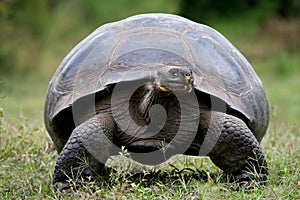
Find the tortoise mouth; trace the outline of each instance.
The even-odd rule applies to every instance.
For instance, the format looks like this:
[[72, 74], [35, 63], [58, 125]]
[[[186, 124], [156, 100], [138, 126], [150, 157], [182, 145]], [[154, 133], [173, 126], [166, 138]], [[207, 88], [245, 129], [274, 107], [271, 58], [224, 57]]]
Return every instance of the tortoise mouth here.
[[192, 91], [193, 87], [193, 85], [188, 83], [189, 84], [173, 83], [159, 83], [161, 82], [157, 83], [157, 88], [159, 91], [166, 92], [173, 92], [171, 91], [178, 92], [183, 92], [190, 93]]

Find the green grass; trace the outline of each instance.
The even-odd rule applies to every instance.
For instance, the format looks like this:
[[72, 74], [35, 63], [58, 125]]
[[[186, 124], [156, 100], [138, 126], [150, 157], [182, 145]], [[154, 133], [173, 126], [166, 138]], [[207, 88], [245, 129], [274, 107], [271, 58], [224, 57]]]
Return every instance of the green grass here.
[[[67, 198], [76, 199], [80, 198], [85, 199], [103, 198], [114, 199], [204, 199], [212, 198], [217, 199], [298, 199], [300, 196], [299, 183], [300, 171], [299, 167], [300, 163], [299, 155], [300, 151], [299, 144], [299, 126], [287, 127], [280, 123], [274, 124], [279, 119], [274, 119], [268, 132], [262, 143], [263, 149], [266, 154], [269, 166], [269, 178], [266, 186], [262, 187], [255, 184], [253, 190], [232, 191], [237, 186], [227, 182], [222, 173], [208, 158], [198, 158], [181, 156], [168, 164], [168, 163], [153, 170], [160, 170], [155, 176], [144, 174], [138, 178], [136, 175], [121, 171], [111, 172], [105, 182], [98, 180], [85, 184], [77, 191], [70, 189], [65, 193], [54, 192], [51, 181], [57, 155], [46, 135], [45, 129], [39, 124], [32, 124], [30, 121], [20, 117], [17, 121], [8, 121], [1, 116], [0, 132], [1, 130], [0, 143], [0, 175], [1, 179], [0, 186], [0, 199], [17, 199], [24, 198], [47, 199]], [[186, 170], [180, 173], [174, 173], [174, 169], [182, 170], [186, 168], [199, 169], [201, 173], [193, 172]], [[111, 166], [115, 167], [120, 164], [114, 164], [116, 157], [114, 157]], [[125, 161], [122, 166], [126, 167]]]
[[[300, 79], [300, 65], [299, 20], [288, 22], [272, 19], [264, 23], [257, 23], [251, 16], [238, 19], [213, 21], [208, 23], [225, 35], [249, 60], [264, 83], [270, 103], [271, 115], [270, 126], [261, 144], [266, 155], [269, 167], [269, 178], [266, 186], [260, 187], [254, 184], [253, 190], [232, 191], [233, 184], [227, 182], [222, 173], [208, 158], [180, 157], [171, 165], [167, 164], [155, 168], [155, 176], [146, 173], [140, 177], [124, 172], [119, 171], [108, 174], [109, 183], [104, 182], [100, 179], [86, 184], [77, 191], [71, 189], [64, 193], [55, 192], [51, 184], [53, 172], [57, 155], [44, 127], [42, 118], [44, 99], [48, 83], [57, 66], [71, 48], [97, 26], [102, 23], [123, 18], [132, 14], [144, 12], [177, 12], [178, 1], [154, 1], [150, 4], [147, 0], [134, 9], [125, 1], [117, 5], [106, 2], [104, 7], [98, 8], [91, 3], [87, 5], [96, 10], [103, 10], [97, 15], [74, 15], [74, 18], [67, 18], [65, 14], [78, 9], [78, 1], [66, 10], [63, 4], [50, 12], [48, 25], [38, 39], [23, 26], [17, 26], [10, 24], [5, 24], [8, 31], [7, 38], [0, 38], [6, 44], [4, 48], [13, 59], [8, 59], [5, 73], [0, 73], [0, 199], [99, 199], [103, 198], [112, 199], [300, 199], [300, 123], [300, 95], [299, 91]], [[186, 170], [178, 174], [174, 173], [174, 167], [179, 170], [187, 168], [199, 169], [199, 173]], [[126, 166], [125, 159], [122, 165]], [[277, 26], [269, 26], [270, 23]], [[13, 70], [9, 71], [10, 66]]]

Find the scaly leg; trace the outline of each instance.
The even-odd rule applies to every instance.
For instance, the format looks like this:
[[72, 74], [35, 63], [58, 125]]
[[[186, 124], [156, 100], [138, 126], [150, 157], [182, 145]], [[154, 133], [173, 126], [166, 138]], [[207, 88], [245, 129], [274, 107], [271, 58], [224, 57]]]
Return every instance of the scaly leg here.
[[249, 181], [253, 179], [260, 181], [266, 181], [268, 172], [267, 163], [265, 157], [259, 144], [252, 132], [243, 121], [233, 116], [217, 112], [209, 112], [201, 115], [201, 125], [202, 131], [205, 135], [204, 140], [202, 144], [204, 148], [209, 149], [208, 155], [214, 163], [226, 173], [234, 176], [237, 181]]
[[74, 129], [71, 135], [63, 149], [60, 153], [55, 169], [53, 183], [60, 182], [65, 182], [70, 179], [80, 182], [82, 178], [89, 176], [94, 176], [104, 171], [105, 162], [111, 154], [112, 146], [112, 138], [116, 130], [116, 126], [114, 121], [110, 115], [105, 115], [99, 114], [86, 121]]

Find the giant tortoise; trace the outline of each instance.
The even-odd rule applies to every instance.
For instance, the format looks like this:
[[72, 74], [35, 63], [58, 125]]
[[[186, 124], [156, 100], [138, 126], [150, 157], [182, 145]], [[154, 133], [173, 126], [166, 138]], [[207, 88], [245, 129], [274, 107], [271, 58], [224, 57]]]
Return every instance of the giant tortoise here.
[[150, 165], [160, 164], [175, 154], [202, 156], [209, 156], [213, 163], [236, 180], [256, 180], [265, 181], [268, 173], [266, 160], [259, 143], [262, 139], [268, 126], [269, 114], [267, 98], [261, 81], [247, 60], [230, 42], [214, 29], [178, 16], [169, 14], [142, 14], [101, 26], [82, 41], [67, 55], [58, 68], [49, 85], [45, 104], [44, 119], [46, 128], [53, 141], [59, 156], [55, 168], [53, 182], [65, 182], [70, 178], [78, 178], [94, 177], [106, 171], [105, 164], [108, 158], [125, 148], [134, 160]]

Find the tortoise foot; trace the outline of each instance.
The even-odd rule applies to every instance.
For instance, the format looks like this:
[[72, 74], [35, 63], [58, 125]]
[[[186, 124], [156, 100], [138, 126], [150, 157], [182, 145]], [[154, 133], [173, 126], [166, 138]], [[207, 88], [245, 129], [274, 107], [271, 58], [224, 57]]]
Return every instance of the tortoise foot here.
[[[107, 138], [106, 133], [110, 134], [111, 129], [106, 128], [112, 124], [108, 123], [110, 118], [104, 115], [99, 115], [90, 119], [83, 123], [74, 130], [71, 135], [68, 141], [62, 151], [61, 151], [56, 164], [54, 172], [53, 184], [56, 184], [57, 182], [68, 183], [72, 185], [81, 184], [85, 180], [91, 181], [90, 179], [98, 175], [102, 175], [106, 173], [105, 163], [108, 157], [110, 156], [111, 144], [110, 140]], [[104, 129], [106, 131], [104, 134]]]
[[267, 163], [265, 157], [259, 144], [255, 137], [251, 131], [243, 121], [233, 116], [228, 115], [223, 113], [219, 113], [215, 112], [208, 116], [210, 122], [210, 126], [207, 130], [206, 134], [210, 134], [216, 136], [216, 141], [214, 146], [208, 155], [215, 164], [220, 168], [227, 174], [232, 175], [239, 182], [246, 181], [250, 181], [254, 180], [258, 182], [263, 182], [267, 180], [268, 169], [267, 168]]
[[234, 178], [236, 182], [248, 182], [255, 181], [259, 183], [265, 184], [265, 183], [267, 180], [267, 174], [258, 173], [257, 175], [257, 173], [255, 174], [247, 172], [245, 172], [241, 174], [235, 176], [235, 178]]

